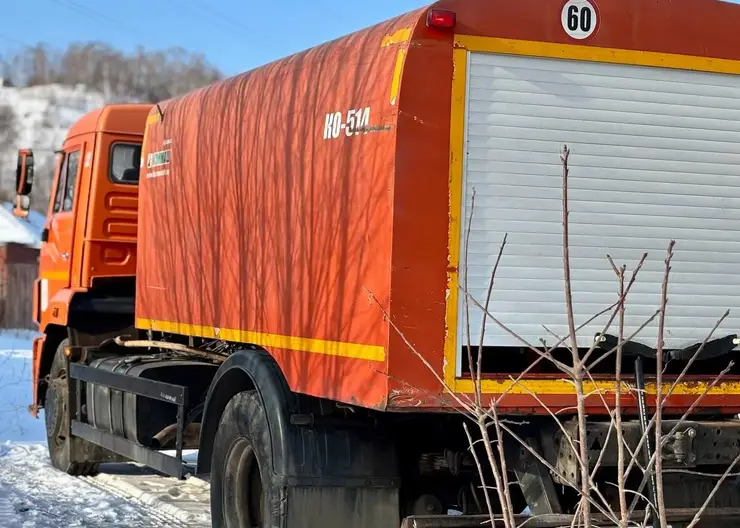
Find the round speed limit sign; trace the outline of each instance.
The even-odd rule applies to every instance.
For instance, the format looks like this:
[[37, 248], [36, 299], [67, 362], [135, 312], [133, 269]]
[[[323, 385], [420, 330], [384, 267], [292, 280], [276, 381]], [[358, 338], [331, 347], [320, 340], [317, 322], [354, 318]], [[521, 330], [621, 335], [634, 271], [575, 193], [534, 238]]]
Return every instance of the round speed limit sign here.
[[579, 40], [585, 39], [592, 35], [596, 29], [598, 24], [598, 14], [596, 9], [592, 2], [588, 0], [569, 0], [563, 7], [561, 15], [561, 20], [563, 28], [570, 37]]

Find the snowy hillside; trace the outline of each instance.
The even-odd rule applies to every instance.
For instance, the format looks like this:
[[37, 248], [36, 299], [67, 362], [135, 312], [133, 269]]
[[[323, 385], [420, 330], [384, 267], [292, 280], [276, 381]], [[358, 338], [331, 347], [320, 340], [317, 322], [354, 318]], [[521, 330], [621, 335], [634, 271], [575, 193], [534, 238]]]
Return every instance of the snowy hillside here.
[[106, 104], [104, 96], [100, 93], [88, 91], [84, 86], [72, 87], [60, 85], [44, 85], [40, 86], [17, 88], [0, 86], [0, 106], [8, 106], [15, 112], [15, 143], [0, 153], [0, 187], [4, 189], [12, 189], [14, 185], [16, 153], [18, 148], [30, 148], [34, 150], [40, 186], [49, 184], [48, 176], [43, 173], [53, 166], [54, 158], [54, 151], [60, 148], [69, 127], [84, 114]]

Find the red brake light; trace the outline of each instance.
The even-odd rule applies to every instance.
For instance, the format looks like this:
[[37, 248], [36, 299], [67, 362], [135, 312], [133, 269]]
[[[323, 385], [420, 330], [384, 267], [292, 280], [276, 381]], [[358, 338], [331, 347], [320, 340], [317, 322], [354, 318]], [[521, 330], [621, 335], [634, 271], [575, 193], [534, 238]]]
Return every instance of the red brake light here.
[[428, 11], [427, 20], [427, 26], [431, 28], [444, 29], [453, 29], [456, 25], [456, 15], [454, 12], [440, 9], [432, 9]]

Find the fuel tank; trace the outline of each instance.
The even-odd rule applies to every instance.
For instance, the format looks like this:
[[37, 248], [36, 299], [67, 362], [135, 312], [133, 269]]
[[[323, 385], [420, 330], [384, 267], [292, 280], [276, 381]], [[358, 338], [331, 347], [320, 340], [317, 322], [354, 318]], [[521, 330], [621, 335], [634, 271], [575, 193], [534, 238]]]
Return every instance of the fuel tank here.
[[[158, 445], [152, 438], [168, 426], [177, 423], [177, 406], [172, 404], [90, 383], [87, 390], [87, 422], [97, 428], [127, 439], [145, 447], [154, 448]], [[186, 414], [205, 399], [209, 386], [218, 366], [196, 361], [178, 360], [170, 358], [164, 359], [158, 356], [146, 356], [108, 357], [95, 360], [89, 366], [133, 377], [187, 386], [188, 394], [185, 409]], [[198, 417], [193, 423], [200, 422]]]

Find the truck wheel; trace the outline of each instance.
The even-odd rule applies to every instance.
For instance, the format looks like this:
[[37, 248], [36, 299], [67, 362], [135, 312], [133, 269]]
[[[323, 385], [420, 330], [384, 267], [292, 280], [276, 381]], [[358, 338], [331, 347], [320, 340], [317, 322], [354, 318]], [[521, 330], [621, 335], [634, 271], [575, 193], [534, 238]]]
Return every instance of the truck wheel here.
[[272, 464], [271, 439], [266, 417], [260, 398], [256, 391], [245, 391], [234, 396], [227, 405], [221, 417], [215, 438], [212, 457], [210, 490], [212, 523], [213, 528], [283, 526], [279, 487], [271, 484]]
[[70, 457], [70, 439], [66, 436], [69, 428], [67, 415], [68, 383], [65, 367], [64, 347], [69, 343], [66, 339], [61, 342], [56, 351], [49, 376], [49, 381], [44, 409], [48, 449], [52, 466], [71, 475], [84, 476], [96, 474], [99, 470], [99, 464], [94, 462], [71, 462]]

